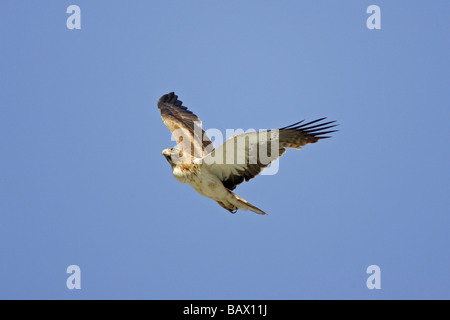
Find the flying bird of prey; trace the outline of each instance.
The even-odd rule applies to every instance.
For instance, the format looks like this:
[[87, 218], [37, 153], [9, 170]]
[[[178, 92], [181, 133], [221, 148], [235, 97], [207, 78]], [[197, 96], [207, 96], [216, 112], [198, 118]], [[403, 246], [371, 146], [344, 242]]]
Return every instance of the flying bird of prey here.
[[177, 143], [177, 147], [164, 149], [161, 153], [171, 165], [173, 175], [179, 182], [188, 184], [203, 196], [213, 199], [221, 206], [230, 212], [235, 213], [238, 209], [249, 210], [262, 215], [267, 214], [233, 192], [236, 186], [257, 176], [265, 167], [285, 153], [286, 148], [301, 149], [301, 147], [311, 143], [315, 143], [322, 139], [329, 138], [328, 134], [337, 130], [326, 130], [336, 126], [335, 121], [323, 122], [324, 118], [305, 123], [301, 121], [280, 129], [254, 132], [236, 135], [230, 138], [221, 146], [215, 149], [210, 139], [201, 127], [201, 123], [198, 117], [184, 106], [176, 94], [172, 92], [162, 96], [157, 103], [164, 123], [172, 133]]

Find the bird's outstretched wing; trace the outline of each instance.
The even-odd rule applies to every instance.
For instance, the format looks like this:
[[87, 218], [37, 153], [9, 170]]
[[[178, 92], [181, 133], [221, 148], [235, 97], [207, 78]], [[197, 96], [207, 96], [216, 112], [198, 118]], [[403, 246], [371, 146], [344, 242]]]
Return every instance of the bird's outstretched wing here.
[[167, 126], [174, 136], [179, 149], [183, 151], [185, 157], [189, 158], [200, 158], [214, 150], [212, 142], [201, 127], [201, 122], [198, 117], [184, 106], [182, 105], [182, 101], [178, 100], [178, 96], [171, 92], [171, 93], [163, 95], [159, 100], [157, 104], [160, 111], [163, 122]]
[[225, 143], [203, 158], [203, 163], [209, 166], [209, 170], [215, 174], [223, 183], [226, 188], [233, 190], [236, 186], [244, 181], [248, 181], [258, 175], [261, 171], [285, 152], [287, 148], [301, 149], [302, 146], [330, 137], [326, 135], [337, 130], [326, 130], [336, 126], [335, 121], [321, 122], [326, 118], [322, 118], [305, 124], [301, 121], [286, 127], [276, 130], [262, 131], [242, 134], [231, 137]]

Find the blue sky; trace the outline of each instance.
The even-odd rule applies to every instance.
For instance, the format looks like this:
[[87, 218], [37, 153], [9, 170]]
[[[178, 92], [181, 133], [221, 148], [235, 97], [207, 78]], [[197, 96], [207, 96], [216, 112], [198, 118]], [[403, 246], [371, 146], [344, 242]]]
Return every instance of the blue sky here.
[[[0, 251], [0, 299], [450, 299], [449, 175], [450, 51], [448, 29], [449, 1], [345, 1], [80, 1], [4, 1], [0, 3]], [[281, 159], [278, 174], [261, 176], [236, 188], [236, 193], [270, 214], [266, 216], [241, 211], [234, 215], [175, 180], [161, 150], [174, 145], [168, 129], [163, 125], [156, 103], [160, 96], [174, 90], [185, 104], [199, 116], [205, 129], [275, 129], [303, 119], [312, 120], [324, 116], [339, 122], [339, 131], [330, 139], [286, 153]], [[73, 3], [81, 7], [81, 30], [66, 29], [67, 7]], [[368, 30], [366, 7], [374, 4], [381, 8], [381, 30]], [[377, 264], [381, 270], [381, 290], [368, 290], [366, 267]], [[68, 290], [66, 268], [77, 264], [81, 270], [81, 290]]]

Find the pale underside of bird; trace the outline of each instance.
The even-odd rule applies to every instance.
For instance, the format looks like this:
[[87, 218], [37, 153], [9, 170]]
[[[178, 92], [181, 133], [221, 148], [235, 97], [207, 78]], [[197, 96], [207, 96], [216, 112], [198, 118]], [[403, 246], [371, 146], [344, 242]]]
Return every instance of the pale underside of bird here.
[[221, 146], [215, 149], [210, 139], [201, 127], [201, 123], [198, 117], [184, 106], [176, 94], [172, 92], [161, 97], [157, 103], [164, 123], [172, 133], [177, 143], [177, 147], [164, 149], [161, 153], [171, 165], [173, 175], [179, 182], [188, 184], [203, 196], [213, 199], [221, 206], [230, 212], [235, 213], [238, 209], [249, 210], [262, 215], [267, 214], [231, 191], [244, 181], [248, 181], [256, 176], [271, 163], [285, 153], [286, 148], [301, 149], [301, 147], [311, 143], [315, 143], [322, 139], [329, 138], [328, 134], [337, 130], [327, 130], [336, 126], [335, 121], [323, 122], [324, 118], [305, 123], [301, 121], [283, 128], [241, 134], [231, 137]]

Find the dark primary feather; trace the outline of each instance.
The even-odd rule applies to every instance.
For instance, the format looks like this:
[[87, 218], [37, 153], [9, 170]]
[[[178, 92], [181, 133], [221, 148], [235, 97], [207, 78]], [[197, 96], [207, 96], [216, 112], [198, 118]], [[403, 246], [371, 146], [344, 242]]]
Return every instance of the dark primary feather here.
[[178, 100], [178, 96], [172, 92], [164, 95], [159, 99], [158, 104], [157, 104], [162, 116], [172, 116], [178, 119], [183, 120], [200, 121], [198, 117], [184, 106], [182, 105], [182, 101]]
[[300, 148], [300, 147], [310, 143], [315, 143], [321, 139], [328, 138], [331, 136], [324, 136], [322, 135], [335, 132], [338, 130], [323, 131], [337, 126], [334, 121], [329, 121], [313, 125], [311, 125], [324, 120], [327, 118], [321, 118], [304, 124], [301, 124], [304, 120], [288, 126], [279, 129], [280, 139], [280, 145], [286, 144], [285, 148], [286, 147], [291, 148]]

